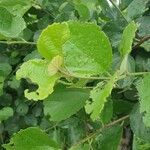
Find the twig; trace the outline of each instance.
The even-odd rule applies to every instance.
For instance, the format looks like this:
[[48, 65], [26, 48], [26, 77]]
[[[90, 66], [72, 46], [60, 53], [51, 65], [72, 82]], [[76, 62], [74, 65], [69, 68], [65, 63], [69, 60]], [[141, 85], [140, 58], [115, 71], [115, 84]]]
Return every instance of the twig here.
[[23, 44], [36, 45], [37, 43], [36, 42], [32, 42], [22, 41], [0, 41], [0, 44], [9, 44], [7, 45], [14, 44]]
[[150, 74], [150, 72], [137, 72], [133, 73], [127, 73], [127, 75], [132, 76], [139, 76], [147, 74]]
[[150, 38], [150, 36], [146, 36], [142, 38], [137, 44], [132, 47], [132, 49], [136, 49], [138, 47], [146, 41], [148, 41]]
[[99, 132], [106, 128], [108, 128], [114, 125], [116, 125], [116, 124], [129, 118], [129, 115], [127, 115], [123, 117], [110, 123], [103, 127], [97, 130], [95, 130], [97, 131], [93, 133], [83, 139], [74, 145], [72, 146], [70, 150], [72, 150], [78, 146], [82, 144], [90, 139], [95, 137]]

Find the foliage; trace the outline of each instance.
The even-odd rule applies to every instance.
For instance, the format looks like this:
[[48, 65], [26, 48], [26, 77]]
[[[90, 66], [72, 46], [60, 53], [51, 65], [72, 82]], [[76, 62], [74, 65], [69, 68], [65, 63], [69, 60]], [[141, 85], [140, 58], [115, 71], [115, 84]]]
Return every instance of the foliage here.
[[149, 100], [150, 92], [149, 88], [150, 84], [150, 34], [149, 30], [150, 4], [148, 0], [120, 0], [118, 4], [115, 0], [51, 0], [0, 0], [0, 149], [13, 150], [67, 150], [113, 150], [122, 149], [123, 137], [126, 133], [126, 128], [130, 128], [132, 131], [133, 140], [131, 145], [133, 150], [146, 150], [150, 149], [150, 104]]

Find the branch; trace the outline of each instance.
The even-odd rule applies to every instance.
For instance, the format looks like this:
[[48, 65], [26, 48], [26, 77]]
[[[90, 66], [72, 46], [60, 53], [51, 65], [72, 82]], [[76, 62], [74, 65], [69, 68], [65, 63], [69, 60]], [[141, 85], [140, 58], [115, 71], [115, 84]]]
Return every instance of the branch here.
[[7, 45], [14, 44], [26, 44], [30, 45], [34, 45], [38, 44], [34, 42], [20, 41], [0, 41], [0, 44], [9, 44]]
[[104, 129], [105, 129], [117, 124], [118, 123], [123, 121], [129, 118], [129, 115], [127, 115], [123, 117], [110, 123], [103, 127], [97, 130], [95, 131], [97, 132], [92, 133], [88, 136], [83, 139], [74, 145], [72, 146], [70, 150], [77, 147], [78, 146], [82, 144], [90, 139], [94, 138], [96, 135]]
[[146, 41], [148, 41], [150, 38], [150, 36], [146, 36], [142, 38], [137, 44], [132, 47], [132, 49], [136, 49], [137, 48]]

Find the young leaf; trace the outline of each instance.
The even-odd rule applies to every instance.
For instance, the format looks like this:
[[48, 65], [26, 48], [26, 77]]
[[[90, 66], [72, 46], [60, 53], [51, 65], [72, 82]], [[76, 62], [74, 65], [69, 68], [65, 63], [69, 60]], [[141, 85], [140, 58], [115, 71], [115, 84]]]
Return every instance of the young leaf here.
[[49, 149], [53, 150], [57, 150], [59, 149], [57, 144], [46, 134], [40, 129], [36, 127], [31, 127], [23, 130], [21, 130], [13, 136], [8, 144], [4, 144], [3, 147], [7, 149], [5, 150], [28, 150], [26, 149], [33, 150], [49, 150]]
[[18, 36], [21, 32], [22, 31], [24, 30], [26, 26], [23, 18], [19, 16], [15, 16], [9, 12], [6, 8], [0, 7], [0, 34], [4, 36], [14, 38], [14, 37], [18, 37]]
[[135, 22], [130, 22], [132, 23], [129, 23], [126, 27], [123, 32], [122, 39], [120, 43], [119, 51], [120, 51], [122, 57], [123, 57], [124, 59], [125, 55], [127, 55], [131, 52], [133, 40], [135, 36], [135, 33], [137, 29], [137, 24], [136, 26]]
[[0, 110], [0, 124], [1, 122], [1, 121], [6, 120], [10, 117], [13, 116], [13, 109], [10, 107], [4, 107], [4, 108]]
[[31, 99], [36, 100], [40, 100], [44, 99], [50, 94], [53, 92], [53, 87], [55, 83], [55, 82], [59, 77], [58, 75], [52, 76], [49, 75], [48, 70], [48, 65], [49, 63], [47, 61], [38, 59], [32, 59], [34, 60], [30, 60], [24, 63], [23, 64], [20, 68], [16, 73], [16, 78], [19, 79], [24, 78], [28, 78], [34, 83], [38, 85], [38, 89], [35, 91], [31, 92], [30, 93], [28, 89], [26, 90], [25, 91], [25, 97], [27, 97], [30, 101]]
[[150, 89], [150, 74], [146, 75], [145, 75], [143, 79], [140, 80], [137, 85], [138, 94], [140, 101], [140, 112], [143, 113], [144, 113], [143, 119], [143, 123], [144, 122], [146, 126], [150, 127], [150, 118], [149, 120], [150, 116], [150, 109], [149, 105]]
[[70, 116], [74, 114], [78, 111], [85, 105], [85, 101], [89, 98], [89, 94], [88, 91], [79, 89], [58, 89], [60, 90], [55, 90], [55, 92], [51, 95], [48, 97], [46, 101], [44, 101], [44, 113], [45, 115], [49, 115], [51, 116], [50, 120], [55, 121], [60, 121], [70, 117]]
[[45, 58], [50, 59], [48, 60], [52, 60], [52, 58], [58, 55], [60, 55], [61, 57], [62, 51], [62, 46], [66, 41], [69, 37], [70, 34], [69, 31], [67, 23], [63, 22], [65, 23], [55, 23], [51, 25], [50, 25], [44, 30], [43, 31], [38, 40], [37, 46], [38, 48], [39, 53]]
[[110, 81], [103, 86], [100, 82], [91, 92], [90, 98], [92, 99], [92, 102], [88, 101], [87, 102], [86, 106], [85, 104], [85, 109], [88, 114], [92, 114], [91, 115], [92, 120], [97, 120], [99, 118], [104, 106], [106, 101], [107, 101], [108, 96], [110, 95], [112, 90], [117, 77], [117, 74], [115, 74], [111, 77]]

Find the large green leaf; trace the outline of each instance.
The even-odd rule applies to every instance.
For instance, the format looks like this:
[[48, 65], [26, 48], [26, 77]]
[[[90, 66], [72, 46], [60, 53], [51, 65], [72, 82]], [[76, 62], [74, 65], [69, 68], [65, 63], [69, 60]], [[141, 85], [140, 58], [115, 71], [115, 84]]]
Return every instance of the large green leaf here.
[[50, 76], [48, 72], [48, 68], [49, 62], [45, 61], [47, 60], [36, 59], [32, 59], [34, 60], [30, 60], [24, 63], [23, 64], [20, 68], [16, 73], [16, 75], [17, 79], [26, 78], [30, 79], [32, 82], [38, 85], [38, 89], [35, 91], [31, 92], [30, 93], [28, 89], [26, 90], [25, 91], [25, 97], [26, 97], [31, 100], [31, 99], [36, 100], [40, 100], [44, 99], [50, 94], [53, 92], [53, 87], [55, 83], [55, 82], [59, 77], [58, 75], [52, 76]]
[[132, 23], [129, 23], [126, 27], [123, 32], [122, 39], [120, 43], [120, 45], [119, 50], [123, 58], [124, 57], [126, 56], [124, 55], [127, 55], [131, 52], [133, 40], [135, 36], [135, 33], [137, 29], [137, 24], [136, 26], [135, 22], [130, 22]]
[[112, 59], [112, 50], [108, 39], [106, 35], [102, 32], [98, 26], [92, 23], [84, 23], [72, 21], [70, 21], [65, 23], [59, 24], [55, 24], [51, 25], [44, 30], [41, 35], [38, 41], [38, 47], [39, 51], [42, 55], [44, 57], [51, 60], [54, 56], [63, 54], [64, 58], [64, 64], [66, 68], [70, 73], [82, 76], [87, 76], [94, 75], [102, 73], [107, 70], [110, 67]]
[[64, 61], [67, 70], [71, 73], [78, 75], [88, 76], [102, 73], [107, 70], [110, 66], [112, 59], [112, 52], [110, 44], [108, 39], [104, 33], [99, 29], [99, 27], [94, 24], [86, 23], [73, 22], [69, 22], [70, 35], [70, 39], [63, 45]]
[[1, 122], [1, 121], [6, 120], [10, 117], [13, 116], [13, 109], [10, 107], [4, 107], [4, 108], [0, 110], [0, 124]]
[[24, 0], [26, 1], [18, 0], [1, 0], [0, 3], [0, 7], [4, 7], [11, 13], [15, 15], [19, 15], [23, 16], [26, 11], [32, 6], [32, 0]]
[[57, 150], [59, 149], [57, 144], [52, 140], [51, 140], [49, 136], [42, 131], [41, 129], [35, 127], [31, 127], [23, 130], [21, 130], [17, 133], [11, 138], [10, 143], [6, 144], [3, 145], [4, 148], [6, 148], [6, 150], [28, 150], [26, 149], [31, 150]]
[[148, 0], [133, 0], [127, 8], [126, 12], [126, 16], [129, 21], [130, 21], [139, 17], [143, 15], [142, 14], [146, 11], [146, 4], [150, 1]]
[[18, 37], [18, 36], [21, 32], [22, 31], [24, 30], [26, 26], [23, 18], [19, 16], [16, 16], [10, 13], [6, 8], [0, 7], [0, 34], [7, 37]]
[[55, 121], [60, 121], [65, 119], [76, 113], [78, 111], [85, 105], [85, 101], [89, 98], [89, 94], [87, 90], [75, 89], [65, 89], [61, 88], [63, 89], [55, 90], [55, 92], [51, 95], [49, 96], [47, 100], [44, 101], [44, 111], [45, 115], [49, 115], [51, 116], [50, 120]]
[[139, 81], [137, 85], [138, 94], [140, 102], [140, 112], [143, 113], [144, 113], [143, 120], [146, 126], [150, 127], [150, 118], [149, 120], [150, 116], [150, 105], [149, 101], [150, 93], [150, 74], [146, 75], [145, 74], [144, 78]]
[[102, 85], [104, 84], [100, 82], [91, 92], [90, 99], [91, 97], [92, 101], [93, 102], [87, 101], [87, 103], [85, 107], [86, 112], [89, 114], [91, 114], [92, 121], [93, 120], [95, 120], [100, 118], [100, 114], [102, 111], [106, 101], [107, 101], [108, 96], [110, 95], [112, 90], [117, 77], [117, 76], [115, 73], [114, 76], [111, 77], [110, 81], [104, 85]]

